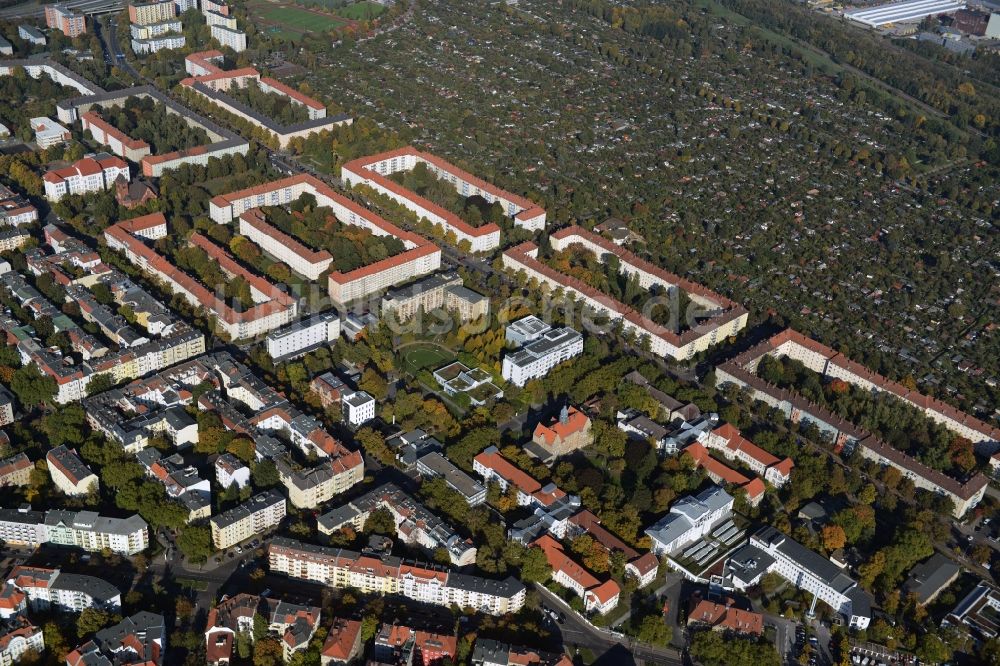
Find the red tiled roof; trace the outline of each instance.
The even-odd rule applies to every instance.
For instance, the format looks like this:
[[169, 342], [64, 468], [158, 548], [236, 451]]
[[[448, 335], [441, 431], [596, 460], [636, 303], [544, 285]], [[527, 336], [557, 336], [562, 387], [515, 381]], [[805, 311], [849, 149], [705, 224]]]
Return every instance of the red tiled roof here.
[[763, 633], [763, 618], [761, 614], [743, 610], [733, 606], [735, 600], [727, 598], [724, 603], [720, 604], [703, 598], [692, 604], [692, 608], [688, 616], [688, 622], [703, 623], [718, 628], [745, 634], [759, 635]]
[[577, 278], [559, 272], [527, 254], [538, 249], [534, 243], [527, 241], [505, 251], [505, 255], [567, 288], [575, 290], [594, 300], [636, 326], [678, 347], [682, 346], [703, 335], [709, 330], [715, 329], [741, 316], [747, 312], [741, 305], [735, 305], [702, 325], [689, 329], [680, 334], [654, 322], [634, 309], [594, 288]]
[[587, 509], [583, 509], [569, 519], [569, 522], [583, 530], [609, 551], [621, 551], [628, 561], [638, 557], [638, 553], [617, 537], [604, 528], [597, 516]]
[[637, 570], [640, 576], [644, 576], [659, 568], [659, 561], [655, 554], [651, 552], [648, 552], [628, 563]]
[[753, 502], [764, 493], [766, 486], [759, 477], [749, 478], [710, 456], [706, 448], [702, 444], [695, 442], [684, 449], [683, 452], [691, 457], [697, 466], [704, 468], [710, 475], [716, 477], [725, 483], [734, 485], [744, 489], [749, 499]]
[[149, 144], [143, 140], [133, 139], [123, 132], [103, 119], [96, 110], [90, 110], [81, 115], [81, 120], [85, 129], [89, 126], [94, 126], [98, 128], [106, 135], [118, 139], [124, 146], [134, 150], [146, 149], [150, 148]]
[[541, 548], [554, 572], [562, 572], [581, 586], [585, 591], [600, 585], [600, 581], [568, 556], [559, 542], [547, 534], [544, 534], [529, 545]]
[[322, 649], [321, 656], [346, 662], [350, 657], [361, 629], [361, 621], [340, 618], [335, 618]]
[[484, 451], [477, 455], [474, 460], [487, 468], [516, 487], [522, 492], [529, 495], [541, 489], [541, 483], [512, 464], [498, 452], [488, 452]]
[[567, 419], [564, 424], [558, 416], [551, 419], [548, 424], [538, 423], [534, 431], [534, 437], [541, 439], [548, 445], [553, 445], [557, 439], [564, 439], [585, 429], [590, 425], [590, 419], [575, 407], [571, 406], [567, 411]]
[[315, 109], [325, 109], [325, 105], [318, 101], [270, 77], [262, 77], [261, 82], [268, 86], [277, 90], [283, 94], [296, 100], [305, 105]]
[[293, 237], [268, 223], [266, 217], [260, 209], [255, 208], [243, 213], [240, 218], [259, 232], [268, 236], [281, 244], [308, 263], [318, 263], [332, 259], [332, 255], [327, 250], [317, 251], [307, 247]]

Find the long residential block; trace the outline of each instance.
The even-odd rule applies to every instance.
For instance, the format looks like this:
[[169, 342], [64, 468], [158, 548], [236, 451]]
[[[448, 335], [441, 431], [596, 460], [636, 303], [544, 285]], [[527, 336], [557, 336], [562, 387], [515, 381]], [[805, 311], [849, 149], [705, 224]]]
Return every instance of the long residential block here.
[[954, 516], [960, 517], [979, 503], [986, 492], [988, 479], [979, 472], [964, 479], [956, 479], [921, 463], [915, 458], [895, 448], [854, 424], [792, 392], [767, 383], [756, 374], [757, 365], [766, 354], [775, 357], [786, 356], [801, 362], [808, 368], [824, 376], [842, 380], [867, 391], [888, 393], [921, 411], [924, 415], [974, 443], [978, 452], [987, 455], [997, 450], [1000, 439], [1000, 429], [995, 428], [942, 402], [906, 388], [848, 359], [841, 354], [791, 329], [787, 329], [716, 368], [716, 382], [718, 386], [732, 384], [749, 389], [755, 398], [781, 411], [789, 420], [815, 425], [820, 432], [828, 436], [837, 448], [856, 448], [860, 455], [881, 465], [895, 467], [918, 488], [946, 496], [954, 502]]
[[[263, 77], [256, 69], [244, 68], [227, 71], [218, 66], [212, 52], [199, 52], [186, 57], [186, 71], [199, 73], [182, 80], [181, 85], [205, 98], [224, 110], [272, 134], [278, 141], [280, 148], [286, 148], [293, 138], [304, 138], [314, 133], [330, 129], [336, 126], [352, 124], [353, 118], [344, 113], [329, 117], [324, 104], [270, 77]], [[306, 109], [309, 120], [289, 125], [283, 125], [242, 103], [226, 93], [233, 87], [241, 88], [249, 85], [258, 87], [262, 92], [283, 96], [292, 104]], [[246, 35], [235, 29], [235, 19], [215, 13], [205, 12], [212, 29], [212, 36], [224, 45], [231, 45], [237, 52], [245, 49]], [[212, 23], [213, 16], [225, 21], [231, 21], [232, 25]]]
[[700, 309], [706, 319], [681, 332], [658, 324], [633, 308], [605, 294], [574, 277], [560, 273], [538, 259], [538, 246], [528, 241], [503, 252], [504, 267], [515, 272], [521, 272], [553, 290], [561, 289], [597, 312], [622, 323], [623, 328], [641, 338], [649, 338], [651, 353], [683, 361], [736, 334], [747, 325], [748, 313], [744, 307], [702, 286], [658, 268], [610, 241], [579, 227], [563, 228], [550, 236], [550, 245], [559, 252], [573, 245], [581, 245], [592, 252], [601, 260], [609, 253], [618, 257], [620, 272], [638, 277], [641, 287], [647, 289], [656, 284], [667, 291], [677, 288], [685, 292]]
[[75, 547], [95, 553], [106, 548], [118, 554], [130, 556], [148, 548], [148, 525], [138, 514], [125, 519], [104, 517], [93, 511], [50, 510], [44, 513], [25, 507], [20, 509], [0, 509], [0, 539], [11, 544], [33, 547], [46, 543]]
[[272, 540], [268, 547], [270, 570], [294, 578], [316, 582], [336, 588], [354, 588], [365, 594], [381, 595], [390, 594], [400, 595], [419, 602], [444, 606], [457, 606], [496, 616], [518, 611], [524, 605], [526, 588], [512, 576], [502, 581], [458, 573], [432, 565], [423, 565], [393, 556], [380, 557], [337, 548], [327, 548], [280, 537]]
[[[208, 136], [210, 143], [160, 155], [148, 154], [139, 160], [144, 176], [159, 177], [167, 170], [177, 168], [185, 164], [206, 166], [210, 158], [238, 154], [247, 154], [250, 144], [244, 139], [176, 102], [152, 86], [146, 85], [109, 92], [104, 92], [63, 100], [57, 103], [58, 118], [65, 123], [73, 123], [90, 110], [108, 108], [122, 107], [129, 97], [147, 98], [164, 105], [168, 112], [182, 117], [188, 125], [202, 128]], [[114, 145], [108, 147], [115, 151]]]
[[528, 199], [501, 189], [432, 154], [408, 147], [356, 159], [342, 166], [341, 176], [348, 185], [363, 184], [391, 198], [419, 216], [442, 228], [447, 233], [453, 233], [458, 242], [469, 241], [472, 252], [483, 252], [498, 248], [500, 240], [500, 228], [493, 222], [474, 227], [451, 212], [396, 183], [386, 176], [398, 172], [411, 170], [419, 163], [425, 164], [435, 176], [451, 184], [462, 197], [479, 196], [491, 203], [498, 201], [517, 226], [533, 231], [545, 229], [546, 211]]
[[441, 254], [440, 248], [417, 234], [403, 230], [340, 194], [315, 177], [304, 173], [235, 192], [216, 196], [210, 202], [210, 218], [217, 223], [227, 224], [251, 209], [267, 206], [286, 205], [306, 194], [312, 195], [320, 206], [329, 207], [341, 223], [362, 227], [379, 236], [392, 236], [403, 242], [406, 250], [399, 254], [345, 273], [337, 271], [329, 273], [328, 286], [330, 297], [335, 303], [344, 304], [361, 299], [440, 268]]
[[110, 248], [121, 251], [131, 262], [145, 272], [165, 282], [173, 292], [181, 295], [192, 307], [205, 310], [215, 317], [218, 327], [232, 339], [252, 338], [283, 326], [293, 321], [298, 312], [298, 304], [295, 298], [282, 291], [262, 277], [250, 272], [230, 256], [227, 251], [197, 233], [191, 235], [190, 242], [204, 251], [229, 276], [242, 278], [249, 286], [255, 305], [243, 310], [237, 310], [196, 280], [171, 264], [144, 241], [164, 237], [167, 232], [166, 218], [159, 212], [142, 217], [118, 223], [105, 230], [104, 236]]

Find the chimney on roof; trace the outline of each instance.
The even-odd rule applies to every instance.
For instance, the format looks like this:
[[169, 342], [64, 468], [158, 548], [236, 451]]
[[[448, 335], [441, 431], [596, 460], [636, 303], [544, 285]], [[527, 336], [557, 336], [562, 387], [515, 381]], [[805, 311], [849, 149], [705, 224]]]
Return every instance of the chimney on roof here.
[[568, 416], [569, 418], [568, 410], [568, 406], [564, 405], [561, 409], [559, 419], [560, 423], [564, 425], [568, 424]]

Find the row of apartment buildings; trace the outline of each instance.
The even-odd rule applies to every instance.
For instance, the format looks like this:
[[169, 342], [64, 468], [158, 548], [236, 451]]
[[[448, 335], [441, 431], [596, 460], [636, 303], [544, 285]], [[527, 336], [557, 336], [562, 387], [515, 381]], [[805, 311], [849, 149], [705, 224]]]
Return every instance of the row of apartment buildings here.
[[[96, 376], [107, 375], [116, 383], [156, 371], [204, 352], [204, 336], [170, 313], [164, 306], [120, 272], [103, 264], [98, 255], [78, 240], [49, 224], [45, 229], [46, 240], [53, 251], [50, 255], [37, 248], [26, 253], [27, 269], [36, 276], [47, 274], [66, 289], [66, 298], [80, 306], [82, 319], [96, 323], [118, 348], [110, 348], [82, 329], [17, 273], [9, 272], [0, 277], [0, 288], [6, 289], [21, 307], [35, 315], [50, 317], [57, 331], [67, 331], [73, 350], [81, 356], [82, 362], [71, 362], [57, 349], [47, 347], [37, 340], [30, 324], [0, 316], [0, 329], [8, 344], [16, 345], [23, 362], [33, 364], [44, 374], [55, 379], [57, 387], [56, 402], [65, 403], [81, 399], [87, 395], [87, 387]], [[128, 304], [135, 313], [139, 324], [147, 327], [145, 336], [134, 330], [124, 319], [97, 303], [87, 291], [98, 283], [105, 284], [120, 305]]]
[[792, 392], [767, 383], [755, 374], [760, 359], [766, 355], [796, 359], [812, 370], [826, 377], [840, 379], [868, 391], [886, 392], [919, 409], [929, 418], [947, 427], [960, 436], [970, 439], [981, 454], [996, 451], [1000, 431], [948, 405], [908, 389], [847, 359], [833, 350], [791, 329], [787, 329], [715, 369], [717, 386], [732, 384], [749, 390], [753, 397], [779, 410], [792, 421], [815, 426], [839, 448], [855, 449], [860, 455], [881, 465], [894, 467], [918, 488], [948, 497], [953, 503], [955, 517], [960, 517], [979, 503], [986, 492], [988, 479], [978, 472], [965, 479], [959, 480], [924, 465], [915, 458], [891, 446], [870, 433]]
[[[741, 331], [747, 324], [748, 312], [744, 307], [702, 286], [668, 272], [647, 262], [625, 249], [604, 238], [577, 226], [561, 229], [550, 236], [549, 241], [553, 250], [562, 251], [574, 245], [583, 246], [602, 260], [608, 254], [616, 256], [622, 273], [637, 276], [641, 287], [646, 290], [655, 285], [669, 293], [675, 289], [683, 290], [697, 308], [697, 312], [677, 313], [678, 326], [669, 328], [656, 323], [642, 313], [588, 285], [578, 278], [560, 273], [538, 259], [538, 247], [529, 241], [505, 251], [502, 258], [505, 268], [525, 275], [552, 290], [562, 290], [593, 310], [621, 324], [626, 332], [634, 333], [639, 339], [648, 338], [652, 354], [684, 361]], [[682, 333], [677, 331], [690, 323]]]
[[167, 153], [162, 155], [146, 154], [138, 160], [144, 177], [160, 177], [167, 170], [173, 169], [185, 164], [207, 165], [210, 158], [238, 154], [246, 154], [250, 148], [247, 140], [183, 106], [149, 84], [110, 92], [102, 91], [60, 101], [56, 105], [59, 120], [64, 123], [73, 123], [92, 110], [85, 128], [90, 130], [96, 140], [101, 141], [98, 137], [103, 131], [105, 140], [112, 139], [106, 145], [116, 154], [129, 160], [127, 142], [122, 140], [121, 133], [109, 132], [108, 128], [95, 123], [95, 117], [100, 117], [100, 109], [121, 107], [129, 97], [148, 98], [159, 104], [163, 104], [168, 112], [182, 117], [188, 125], [199, 127], [204, 130], [209, 138], [210, 143]]
[[516, 226], [532, 231], [544, 230], [546, 220], [546, 211], [528, 199], [501, 189], [432, 154], [409, 147], [356, 159], [343, 165], [340, 175], [348, 186], [365, 185], [401, 204], [421, 218], [426, 219], [446, 232], [454, 234], [457, 242], [468, 241], [472, 252], [485, 252], [498, 248], [500, 241], [500, 227], [493, 222], [474, 227], [440, 206], [401, 186], [387, 176], [394, 173], [412, 170], [418, 164], [424, 164], [435, 176], [453, 186], [462, 197], [479, 196], [491, 203], [499, 202]]
[[[312, 194], [319, 206], [329, 207], [341, 223], [362, 227], [379, 236], [392, 236], [400, 240], [406, 248], [404, 252], [346, 273], [336, 271], [329, 273], [328, 282], [329, 295], [334, 302], [341, 305], [358, 300], [440, 269], [441, 251], [437, 246], [418, 235], [401, 229], [335, 191], [317, 178], [306, 174], [300, 174], [240, 191], [214, 197], [210, 202], [210, 218], [220, 224], [227, 224], [242, 216], [252, 209], [267, 206], [287, 205], [305, 194]], [[275, 252], [275, 257], [303, 275], [314, 273], [317, 267], [315, 255], [310, 251], [304, 254], [297, 251], [298, 243], [288, 243], [289, 237], [271, 226], [268, 232], [259, 236], [262, 249]], [[275, 244], [265, 240], [264, 236], [279, 240]]]
[[29, 506], [16, 509], [0, 509], [0, 539], [7, 543], [20, 546], [35, 547], [45, 543], [75, 547], [92, 552], [108, 549], [121, 555], [130, 556], [145, 550], [149, 545], [147, 523], [138, 515], [123, 519], [102, 516], [92, 511], [76, 511], [50, 510], [44, 513], [31, 510]]
[[477, 550], [471, 541], [460, 536], [453, 527], [438, 517], [393, 483], [388, 483], [374, 489], [342, 506], [320, 515], [317, 520], [319, 534], [329, 535], [349, 525], [360, 532], [372, 513], [380, 509], [385, 509], [392, 515], [396, 528], [397, 535], [404, 543], [418, 545], [432, 552], [439, 548], [447, 551], [452, 566], [463, 567], [475, 564]]
[[174, 266], [165, 258], [148, 245], [147, 241], [167, 237], [167, 221], [161, 212], [142, 217], [120, 222], [105, 229], [104, 238], [111, 249], [121, 251], [128, 260], [146, 273], [166, 283], [174, 293], [181, 295], [193, 308], [204, 310], [214, 317], [218, 328], [233, 340], [253, 338], [291, 323], [298, 313], [298, 301], [264, 278], [249, 271], [229, 255], [228, 251], [196, 232], [188, 240], [209, 255], [228, 276], [242, 278], [249, 285], [255, 304], [241, 312], [186, 273]]
[[[277, 140], [279, 148], [285, 149], [294, 138], [306, 138], [312, 134], [352, 123], [354, 119], [346, 113], [328, 117], [326, 105], [270, 77], [264, 77], [255, 69], [247, 67], [234, 70], [223, 70], [215, 64], [221, 55], [217, 50], [192, 54], [185, 60], [195, 62], [191, 65], [186, 64], [186, 71], [198, 70], [206, 73], [183, 79], [179, 84], [227, 112], [267, 132]], [[305, 109], [309, 115], [307, 120], [289, 125], [283, 125], [241, 102], [226, 93], [234, 87], [241, 88], [254, 86], [264, 93], [283, 96], [292, 104]], [[212, 24], [213, 38], [216, 27], [221, 31], [233, 31], [235, 26]]]
[[419, 602], [437, 605], [467, 608], [490, 615], [502, 615], [516, 612], [524, 605], [526, 587], [513, 577], [497, 580], [462, 574], [432, 565], [422, 565], [393, 556], [376, 556], [343, 549], [318, 546], [283, 538], [274, 538], [268, 547], [270, 571], [294, 578], [311, 581], [338, 588], [354, 588], [365, 594], [389, 594], [400, 595]]

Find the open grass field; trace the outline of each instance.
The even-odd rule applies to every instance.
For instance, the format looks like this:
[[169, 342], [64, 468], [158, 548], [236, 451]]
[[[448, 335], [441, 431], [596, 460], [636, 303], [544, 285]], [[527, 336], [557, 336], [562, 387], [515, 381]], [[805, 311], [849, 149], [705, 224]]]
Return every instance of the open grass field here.
[[386, 11], [385, 7], [379, 3], [367, 0], [345, 4], [343, 0], [296, 0], [297, 5], [308, 7], [312, 6], [335, 13], [343, 17], [356, 21], [369, 20], [376, 18]]
[[403, 352], [403, 359], [407, 371], [414, 374], [420, 370], [425, 368], [433, 370], [453, 360], [454, 356], [449, 352], [442, 348], [434, 346], [420, 346], [408, 349]]
[[285, 3], [266, 0], [254, 0], [248, 4], [248, 11], [255, 20], [259, 28], [271, 34], [276, 34], [292, 39], [297, 38], [308, 32], [323, 32], [340, 27], [348, 23], [347, 19], [333, 14]]

